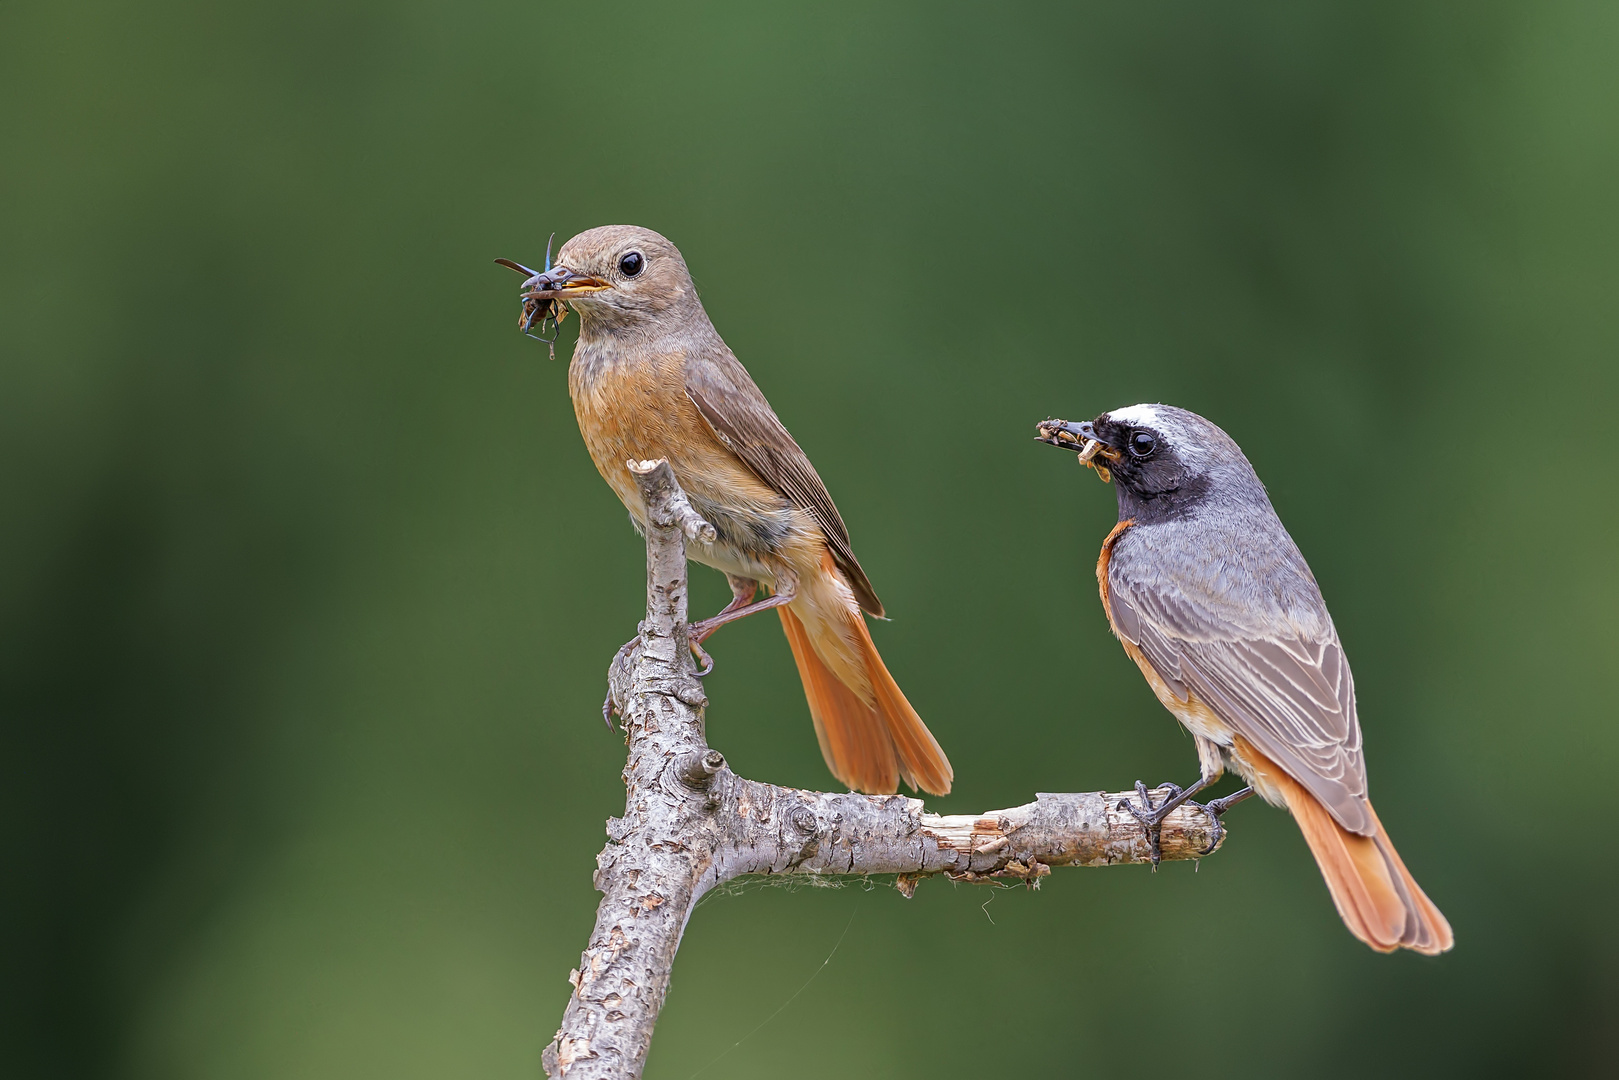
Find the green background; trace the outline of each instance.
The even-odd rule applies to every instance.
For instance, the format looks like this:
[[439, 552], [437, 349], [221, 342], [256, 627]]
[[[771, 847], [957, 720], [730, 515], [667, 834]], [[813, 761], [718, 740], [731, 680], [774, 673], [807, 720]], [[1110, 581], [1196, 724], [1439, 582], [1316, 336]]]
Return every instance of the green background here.
[[[7, 1077], [535, 1077], [593, 918], [592, 859], [621, 800], [622, 748], [596, 717], [606, 662], [640, 617], [643, 548], [581, 447], [564, 385], [572, 322], [556, 358], [516, 333], [516, 278], [491, 259], [541, 260], [547, 238], [614, 221], [650, 225], [682, 246], [714, 320], [823, 473], [893, 621], [874, 630], [889, 665], [955, 760], [954, 812], [1196, 774], [1193, 748], [1107, 633], [1091, 572], [1114, 495], [1031, 437], [1034, 420], [1164, 400], [1210, 415], [1244, 445], [1320, 580], [1354, 664], [1376, 805], [1417, 877], [1455, 924], [1459, 946], [1442, 959], [1373, 955], [1345, 933], [1291, 820], [1256, 803], [1233, 813], [1226, 850], [1201, 865], [1058, 871], [1038, 893], [926, 882], [910, 903], [890, 889], [753, 889], [709, 899], [692, 919], [647, 1074], [686, 1080], [787, 1002], [847, 935], [809, 988], [703, 1077], [1203, 1074], [1213, 1076], [1600, 1075], [1619, 1053], [1619, 883], [1608, 786], [1619, 769], [1613, 690], [1619, 304], [1619, 8], [1611, 4], [672, 5], [509, 2], [55, 3], [0, 6], [0, 706], [0, 1043]], [[745, 776], [818, 788], [829, 784], [777, 621], [763, 617], [716, 638], [709, 737]], [[696, 570], [696, 608], [724, 602], [723, 578]]]

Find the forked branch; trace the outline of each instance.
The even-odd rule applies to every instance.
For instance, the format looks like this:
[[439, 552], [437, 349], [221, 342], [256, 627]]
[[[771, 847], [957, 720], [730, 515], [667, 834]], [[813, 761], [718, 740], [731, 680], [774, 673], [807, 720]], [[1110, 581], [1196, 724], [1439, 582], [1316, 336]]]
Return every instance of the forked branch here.
[[[570, 981], [574, 988], [560, 1028], [542, 1056], [547, 1075], [578, 1080], [640, 1077], [685, 924], [698, 900], [717, 884], [748, 874], [897, 875], [896, 886], [909, 896], [922, 876], [941, 874], [966, 882], [1008, 877], [1035, 883], [1054, 866], [1100, 866], [1150, 861], [1146, 829], [1121, 804], [1131, 793], [1039, 794], [1031, 804], [974, 815], [935, 815], [911, 797], [807, 792], [736, 777], [703, 738], [705, 697], [688, 648], [685, 540], [713, 537], [713, 528], [692, 509], [666, 461], [628, 463], [647, 507], [648, 604], [639, 647], [615, 660], [608, 679], [627, 734], [626, 813], [607, 822], [608, 843], [598, 856], [594, 884], [603, 896], [589, 943]], [[1162, 826], [1161, 851], [1164, 860], [1198, 858], [1218, 848], [1223, 830], [1203, 809], [1189, 804], [1171, 813]]]

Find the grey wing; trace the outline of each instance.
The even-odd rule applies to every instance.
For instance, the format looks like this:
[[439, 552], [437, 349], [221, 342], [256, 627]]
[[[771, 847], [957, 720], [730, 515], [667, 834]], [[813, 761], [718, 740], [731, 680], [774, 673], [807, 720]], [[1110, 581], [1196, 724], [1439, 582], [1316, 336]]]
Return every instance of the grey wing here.
[[1369, 836], [1377, 829], [1366, 805], [1367, 786], [1352, 676], [1341, 645], [1328, 619], [1325, 634], [1318, 640], [1272, 631], [1227, 609], [1199, 599], [1171, 585], [1138, 580], [1117, 560], [1109, 565], [1109, 605], [1117, 631], [1140, 649], [1162, 679], [1182, 701], [1194, 693], [1207, 707], [1320, 800], [1346, 830]]
[[813, 516], [823, 533], [836, 565], [842, 570], [863, 610], [880, 618], [885, 611], [855, 556], [846, 528], [832, 498], [807, 457], [775, 414], [739, 362], [728, 354], [715, 364], [687, 364], [686, 393], [719, 440], [734, 452], [757, 477]]

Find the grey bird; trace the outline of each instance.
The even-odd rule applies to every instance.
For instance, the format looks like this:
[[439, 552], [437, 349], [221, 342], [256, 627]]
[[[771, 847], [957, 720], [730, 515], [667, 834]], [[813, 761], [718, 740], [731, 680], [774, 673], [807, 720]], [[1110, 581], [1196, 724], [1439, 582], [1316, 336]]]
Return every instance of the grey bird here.
[[1370, 803], [1350, 666], [1313, 574], [1276, 514], [1255, 471], [1237, 444], [1215, 424], [1187, 410], [1159, 404], [1140, 404], [1102, 414], [1092, 421], [1047, 420], [1037, 426], [1040, 440], [1072, 451], [1116, 487], [1120, 520], [1104, 541], [1096, 572], [1109, 625], [1162, 703], [1193, 735], [1201, 766], [1201, 780], [1155, 806], [1144, 785], [1137, 784], [1143, 808], [1130, 807], [1150, 828], [1233, 767], [1249, 788], [1208, 805], [1216, 815], [1252, 793], [1293, 813], [1349, 931], [1376, 951], [1405, 947], [1427, 955], [1447, 951], [1454, 943], [1452, 928], [1407, 871]]

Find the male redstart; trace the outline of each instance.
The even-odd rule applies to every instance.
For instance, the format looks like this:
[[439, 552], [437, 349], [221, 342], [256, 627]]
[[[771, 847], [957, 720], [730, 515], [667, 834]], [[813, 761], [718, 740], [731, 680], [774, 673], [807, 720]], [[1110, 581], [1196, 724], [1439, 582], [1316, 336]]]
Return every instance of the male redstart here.
[[[525, 329], [559, 311], [558, 300], [577, 310], [582, 326], [569, 369], [569, 388], [583, 438], [596, 467], [642, 527], [647, 513], [626, 464], [628, 460], [667, 459], [697, 512], [716, 528], [715, 542], [689, 544], [690, 558], [726, 573], [734, 600], [717, 615], [690, 627], [697, 644], [727, 622], [767, 609], [777, 609], [799, 671], [823, 756], [834, 777], [863, 793], [892, 794], [900, 780], [933, 794], [948, 794], [954, 772], [941, 748], [894, 681], [872, 642], [861, 611], [880, 617], [884, 609], [855, 556], [840, 514], [812, 465], [713, 326], [700, 301], [680, 251], [664, 237], [643, 227], [603, 226], [577, 235], [560, 248], [555, 265], [524, 280]], [[754, 603], [761, 582], [773, 595]]]
[[1352, 675], [1315, 578], [1269, 502], [1264, 488], [1239, 446], [1220, 428], [1196, 414], [1170, 406], [1142, 403], [1078, 423], [1051, 419], [1037, 426], [1040, 440], [1069, 449], [1116, 486], [1120, 519], [1103, 543], [1096, 571], [1104, 609], [1112, 629], [1161, 702], [1194, 735], [1202, 779], [1155, 807], [1144, 786], [1137, 784], [1145, 809], [1129, 808], [1151, 828], [1233, 766], [1250, 788], [1208, 805], [1216, 815], [1252, 793], [1292, 812], [1321, 870], [1340, 915], [1353, 935], [1380, 952], [1402, 947], [1433, 955], [1453, 947], [1452, 928], [1408, 873], [1369, 802]]

